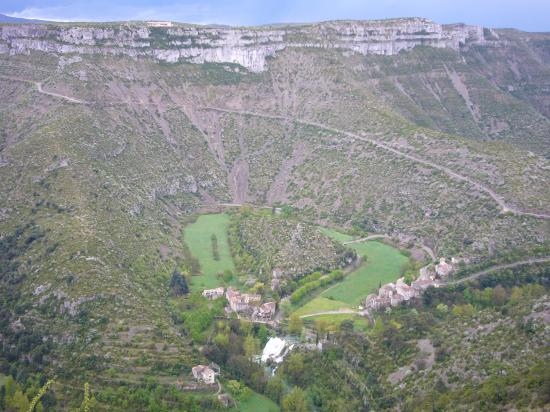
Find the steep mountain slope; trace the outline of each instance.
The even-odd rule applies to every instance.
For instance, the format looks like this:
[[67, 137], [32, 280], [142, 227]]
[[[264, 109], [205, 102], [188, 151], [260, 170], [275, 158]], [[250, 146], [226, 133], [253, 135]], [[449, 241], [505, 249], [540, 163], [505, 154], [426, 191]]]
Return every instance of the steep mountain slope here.
[[[379, 23], [343, 22], [284, 29], [219, 29], [184, 26], [167, 30], [140, 25], [34, 26], [3, 25], [0, 44], [0, 238], [7, 257], [2, 275], [2, 339], [7, 350], [3, 362], [31, 370], [41, 365], [66, 373], [83, 370], [106, 379], [107, 364], [123, 372], [116, 378], [132, 381], [155, 369], [169, 382], [201, 358], [171, 319], [169, 276], [174, 268], [186, 269], [181, 230], [186, 215], [220, 203], [291, 204], [305, 219], [356, 227], [368, 231], [416, 237], [439, 253], [479, 260], [518, 249], [548, 248], [550, 233], [550, 126], [547, 91], [550, 35], [485, 30], [468, 26], [445, 27], [421, 20]], [[47, 347], [27, 345], [25, 339], [43, 336]], [[37, 355], [29, 365], [26, 354]]]

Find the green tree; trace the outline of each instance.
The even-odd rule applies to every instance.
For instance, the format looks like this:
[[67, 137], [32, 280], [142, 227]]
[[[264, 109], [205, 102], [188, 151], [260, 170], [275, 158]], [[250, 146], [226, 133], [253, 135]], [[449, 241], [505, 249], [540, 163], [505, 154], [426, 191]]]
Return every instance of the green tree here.
[[17, 388], [17, 386], [12, 376], [10, 376], [12, 375], [8, 376], [5, 382], [5, 386], [6, 398], [13, 397]]
[[269, 333], [267, 327], [266, 328], [265, 324], [261, 324], [258, 330], [257, 335], [258, 338], [260, 342], [260, 346], [263, 347], [264, 347], [268, 340], [268, 335]]
[[177, 296], [181, 296], [189, 293], [189, 288], [186, 280], [176, 268], [171, 275], [170, 286], [174, 295]]
[[506, 291], [501, 285], [497, 285], [493, 290], [493, 302], [496, 306], [500, 306], [504, 304], [506, 301]]
[[309, 412], [309, 406], [304, 391], [298, 387], [294, 387], [292, 391], [288, 395], [283, 398], [282, 403], [282, 412]]
[[214, 342], [218, 347], [225, 348], [228, 346], [229, 342], [229, 337], [225, 334], [223, 333], [219, 333], [215, 336], [214, 341]]
[[220, 258], [218, 247], [218, 243], [217, 236], [214, 234], [212, 234], [211, 237], [212, 250], [213, 254], [213, 259], [217, 261], [221, 259]]
[[326, 336], [328, 325], [327, 321], [323, 319], [316, 319], [314, 323], [314, 327], [317, 333], [317, 338], [320, 339], [324, 339]]
[[247, 335], [245, 339], [243, 345], [246, 357], [251, 360], [254, 356], [258, 354], [259, 350], [259, 344], [258, 340], [251, 335]]
[[233, 278], [233, 273], [231, 270], [227, 269], [223, 271], [223, 279], [225, 283], [229, 283]]
[[289, 320], [289, 333], [293, 335], [300, 335], [303, 327], [303, 321], [298, 314], [293, 313], [290, 317]]
[[448, 313], [448, 307], [446, 304], [440, 303], [436, 306], [436, 313], [441, 317]]
[[302, 354], [298, 353], [292, 353], [287, 359], [284, 364], [286, 373], [293, 382], [298, 383], [302, 381], [303, 375], [305, 368], [304, 359]]
[[374, 323], [373, 330], [373, 334], [376, 336], [382, 336], [384, 332], [385, 328], [383, 322], [381, 318], [377, 318]]
[[281, 378], [277, 376], [275, 376], [267, 382], [266, 390], [265, 392], [267, 396], [277, 403], [281, 402], [284, 391], [284, 384]]
[[28, 412], [33, 412], [34, 410], [38, 412], [42, 411], [42, 405], [43, 404], [39, 403], [40, 399], [44, 396], [48, 389], [53, 383], [53, 381], [52, 380], [48, 380], [40, 389], [36, 395], [34, 397], [30, 403], [29, 407], [28, 408]]
[[514, 287], [511, 292], [510, 297], [510, 304], [515, 305], [523, 301], [523, 292], [522, 288], [518, 287]]
[[17, 389], [14, 394], [11, 398], [7, 399], [6, 403], [8, 407], [16, 411], [21, 412], [27, 412], [29, 408], [30, 403], [27, 397], [22, 393], [21, 389]]

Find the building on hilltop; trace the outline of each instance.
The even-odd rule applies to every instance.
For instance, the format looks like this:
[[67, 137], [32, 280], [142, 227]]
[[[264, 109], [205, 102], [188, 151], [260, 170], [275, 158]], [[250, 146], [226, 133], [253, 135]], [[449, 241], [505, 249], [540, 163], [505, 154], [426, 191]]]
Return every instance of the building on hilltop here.
[[148, 21], [147, 24], [148, 27], [172, 27], [172, 22], [170, 21]]
[[207, 384], [214, 384], [215, 380], [216, 372], [208, 366], [202, 365], [198, 365], [194, 367], [193, 366], [192, 371], [193, 377], [198, 381], [203, 382]]
[[214, 300], [224, 295], [225, 290], [222, 286], [214, 289], [207, 289], [203, 290], [202, 295], [204, 297], [210, 300]]

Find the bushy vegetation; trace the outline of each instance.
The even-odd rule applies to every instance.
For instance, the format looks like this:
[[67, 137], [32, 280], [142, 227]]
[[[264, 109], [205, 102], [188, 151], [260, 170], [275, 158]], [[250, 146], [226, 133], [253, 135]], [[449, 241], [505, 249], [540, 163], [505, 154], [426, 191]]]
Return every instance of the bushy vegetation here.
[[[291, 303], [296, 304], [300, 302], [305, 296], [315, 290], [328, 285], [335, 282], [342, 280], [344, 276], [343, 272], [340, 270], [335, 270], [324, 276], [318, 276], [318, 278], [314, 280], [310, 280], [301, 284], [290, 296]], [[316, 274], [321, 275], [317, 271], [314, 275]]]
[[229, 234], [231, 247], [238, 267], [241, 271], [259, 276], [265, 281], [270, 281], [273, 269], [277, 269], [283, 272], [283, 277], [288, 280], [297, 279], [313, 272], [327, 272], [346, 265], [355, 259], [355, 254], [352, 250], [337, 243], [319, 231], [316, 226], [307, 223], [293, 215], [278, 214], [273, 211], [246, 212], [233, 214]]

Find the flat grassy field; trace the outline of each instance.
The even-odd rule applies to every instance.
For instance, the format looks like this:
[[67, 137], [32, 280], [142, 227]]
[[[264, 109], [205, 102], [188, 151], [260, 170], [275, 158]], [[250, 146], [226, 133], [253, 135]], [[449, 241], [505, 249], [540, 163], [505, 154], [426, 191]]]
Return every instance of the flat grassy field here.
[[329, 299], [324, 297], [317, 297], [312, 300], [308, 302], [295, 311], [299, 316], [317, 312], [338, 310], [341, 308], [347, 308], [350, 306], [343, 302]]
[[[401, 254], [398, 249], [381, 242], [373, 241], [368, 241], [348, 245], [356, 250], [358, 256], [366, 256], [366, 261], [358, 268], [347, 276], [340, 282], [322, 291], [314, 298], [301, 307], [295, 310], [300, 316], [308, 314], [354, 307], [360, 304], [368, 294], [376, 291], [379, 285], [394, 281], [400, 276], [402, 267], [407, 263], [408, 258]], [[320, 228], [321, 231], [339, 242], [352, 241], [353, 237], [333, 229]], [[332, 315], [339, 317], [346, 315]]]
[[[210, 214], [200, 216], [197, 221], [187, 226], [184, 230], [184, 239], [192, 255], [199, 260], [202, 275], [193, 277], [191, 285], [192, 289], [200, 290], [206, 288], [213, 288], [219, 286], [221, 283], [217, 275], [225, 270], [235, 271], [234, 263], [229, 248], [227, 236], [227, 230], [229, 222], [229, 216], [226, 214]], [[219, 260], [214, 260], [214, 253], [212, 245], [212, 235], [216, 235], [218, 247]]]
[[243, 412], [260, 412], [258, 411], [267, 412], [279, 412], [280, 410], [277, 404], [268, 398], [260, 394], [254, 392], [248, 399], [238, 405], [238, 411]]
[[330, 298], [344, 302], [351, 305], [357, 305], [370, 293], [376, 291], [380, 283], [383, 284], [394, 281], [399, 277], [403, 266], [407, 263], [408, 258], [401, 254], [399, 250], [380, 242], [372, 241], [368, 241], [349, 245], [356, 250], [359, 256], [367, 256], [367, 261], [361, 265], [358, 269], [346, 276], [343, 281], [323, 291], [320, 296]]

